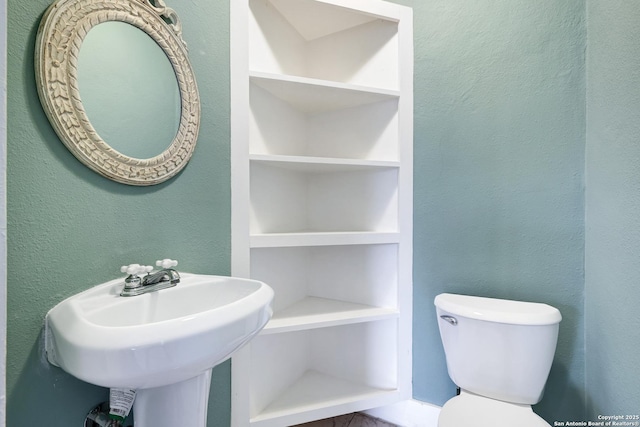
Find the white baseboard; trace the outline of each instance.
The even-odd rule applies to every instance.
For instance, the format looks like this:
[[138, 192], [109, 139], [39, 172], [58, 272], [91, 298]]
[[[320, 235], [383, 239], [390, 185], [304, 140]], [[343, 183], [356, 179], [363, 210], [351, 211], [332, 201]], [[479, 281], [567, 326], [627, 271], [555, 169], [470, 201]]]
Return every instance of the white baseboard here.
[[407, 400], [391, 405], [365, 411], [365, 413], [371, 416], [402, 427], [437, 427], [437, 422], [441, 407], [416, 400]]

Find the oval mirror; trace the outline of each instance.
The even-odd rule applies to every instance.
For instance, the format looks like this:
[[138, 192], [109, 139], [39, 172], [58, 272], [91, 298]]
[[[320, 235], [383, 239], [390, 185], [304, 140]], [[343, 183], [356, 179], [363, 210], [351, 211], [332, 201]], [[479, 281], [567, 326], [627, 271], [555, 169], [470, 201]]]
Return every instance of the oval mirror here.
[[181, 25], [176, 13], [160, 0], [112, 0], [105, 2], [90, 0], [57, 0], [45, 13], [38, 31], [35, 57], [37, 86], [42, 105], [54, 129], [65, 145], [81, 162], [107, 178], [130, 185], [153, 185], [167, 180], [179, 172], [191, 158], [197, 141], [200, 116], [200, 102], [194, 74], [188, 59], [186, 46], [181, 36]]

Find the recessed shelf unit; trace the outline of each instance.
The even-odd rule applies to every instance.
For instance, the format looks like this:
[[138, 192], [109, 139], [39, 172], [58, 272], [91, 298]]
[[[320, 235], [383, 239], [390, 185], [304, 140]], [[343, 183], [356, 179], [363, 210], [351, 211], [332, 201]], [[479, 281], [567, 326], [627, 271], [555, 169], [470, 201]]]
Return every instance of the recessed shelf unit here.
[[232, 362], [232, 427], [282, 427], [392, 403], [411, 396], [412, 145], [412, 67], [412, 13], [409, 8], [377, 0], [240, 0], [231, 2], [232, 82], [232, 275], [263, 280], [275, 290], [273, 318], [251, 343], [234, 355]]

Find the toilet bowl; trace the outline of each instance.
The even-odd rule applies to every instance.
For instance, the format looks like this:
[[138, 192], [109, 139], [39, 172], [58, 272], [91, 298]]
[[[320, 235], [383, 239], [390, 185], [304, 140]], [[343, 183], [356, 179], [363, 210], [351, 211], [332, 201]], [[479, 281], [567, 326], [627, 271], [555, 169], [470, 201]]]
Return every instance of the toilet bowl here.
[[445, 353], [449, 376], [461, 390], [461, 394], [447, 401], [440, 412], [438, 427], [503, 427], [516, 425], [523, 427], [545, 427], [550, 425], [532, 411], [531, 406], [541, 400], [555, 352], [561, 315], [556, 308], [544, 304], [453, 294], [439, 294], [435, 300], [439, 328]]
[[546, 427], [551, 426], [545, 421], [532, 411], [531, 405], [520, 405], [488, 398], [461, 390], [461, 394], [447, 401], [441, 411], [438, 420], [438, 427], [461, 427], [465, 426], [482, 427]]

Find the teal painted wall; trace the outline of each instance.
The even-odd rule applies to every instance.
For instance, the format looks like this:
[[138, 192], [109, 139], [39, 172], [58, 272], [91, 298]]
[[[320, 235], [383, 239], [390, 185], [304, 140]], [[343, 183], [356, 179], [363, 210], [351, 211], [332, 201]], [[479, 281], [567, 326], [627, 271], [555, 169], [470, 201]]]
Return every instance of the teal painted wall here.
[[[7, 35], [6, 30], [0, 30], [0, 319], [6, 319], [6, 254], [7, 250], [6, 239], [7, 232], [6, 219], [6, 138], [7, 134], [6, 129], [7, 124], [6, 105], [6, 93], [7, 89], [6, 74], [6, 41]], [[0, 381], [0, 396], [4, 396], [1, 404], [0, 402], [0, 423], [6, 419], [5, 413], [6, 407], [6, 384]], [[0, 28], [6, 28], [7, 22], [7, 9], [5, 0], [0, 0]], [[0, 378], [6, 378], [6, 357], [4, 351], [0, 358]], [[6, 348], [6, 328], [0, 327], [0, 348]]]
[[640, 5], [635, 0], [589, 0], [587, 11], [589, 40], [587, 68], [587, 111], [586, 176], [587, 180], [586, 209], [587, 226], [586, 235], [586, 367], [589, 417], [594, 420], [599, 414], [640, 415], [640, 385], [637, 380], [640, 363], [640, 317], [638, 306], [640, 299], [640, 45]]
[[[81, 426], [89, 409], [107, 398], [106, 390], [77, 381], [43, 360], [41, 330], [45, 312], [64, 298], [105, 280], [118, 277], [120, 265], [136, 262], [150, 263], [157, 259], [167, 257], [178, 259], [182, 270], [229, 275], [230, 269], [229, 71], [228, 1], [200, 2], [173, 1], [171, 5], [181, 17], [202, 99], [202, 126], [194, 157], [182, 173], [164, 184], [145, 188], [127, 186], [108, 181], [82, 165], [69, 153], [52, 130], [39, 103], [34, 80], [33, 61], [35, 37], [39, 21], [50, 0], [22, 2], [11, 0], [8, 11], [8, 295], [7, 425], [15, 427], [45, 424], [53, 426]], [[211, 411], [217, 415], [210, 418], [209, 426], [228, 427], [230, 410], [230, 370], [228, 362], [215, 370]], [[141, 123], [140, 138], [144, 140], [145, 128], [154, 123]]]
[[414, 398], [441, 405], [455, 394], [455, 387], [448, 377], [432, 299], [441, 291], [544, 302], [559, 308], [563, 316], [558, 347], [545, 398], [534, 410], [548, 420], [584, 419], [584, 346], [583, 269], [584, 221], [583, 186], [585, 126], [585, 4], [583, 0], [555, 1], [507, 0], [503, 1], [401, 0], [395, 2], [413, 7], [415, 28], [414, 263]]

